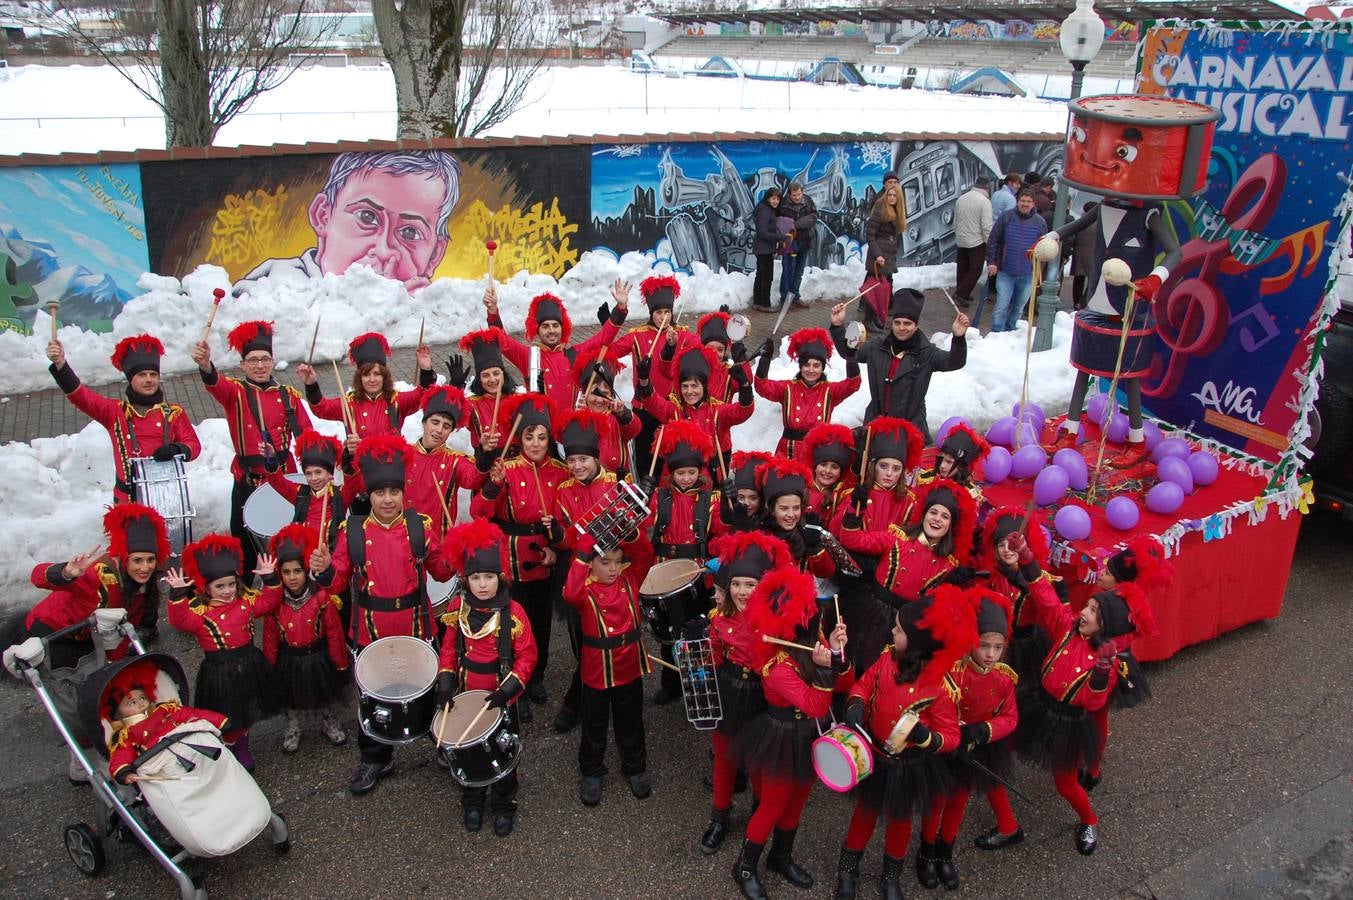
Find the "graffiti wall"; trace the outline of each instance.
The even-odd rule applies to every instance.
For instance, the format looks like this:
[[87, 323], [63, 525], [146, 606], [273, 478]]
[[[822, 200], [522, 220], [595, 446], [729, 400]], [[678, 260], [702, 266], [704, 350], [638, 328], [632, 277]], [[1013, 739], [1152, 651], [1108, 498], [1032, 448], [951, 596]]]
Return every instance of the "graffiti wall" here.
[[154, 163], [143, 166], [151, 250], [149, 263], [159, 273], [181, 275], [206, 262], [225, 267], [241, 292], [259, 278], [284, 272], [305, 278], [344, 272], [353, 264], [366, 265], [414, 289], [438, 277], [479, 277], [487, 270], [486, 240], [498, 243], [497, 268], [512, 271], [523, 268], [559, 276], [573, 265], [581, 253], [577, 230], [588, 218], [585, 147], [457, 151], [421, 150]]
[[621, 253], [638, 249], [678, 269], [689, 270], [694, 263], [737, 271], [754, 271], [752, 210], [767, 188], [800, 181], [820, 212], [808, 265], [822, 267], [859, 257], [864, 224], [879, 192], [884, 172], [896, 171], [906, 194], [909, 227], [898, 253], [902, 265], [925, 265], [954, 260], [953, 205], [980, 174], [998, 179], [1004, 172], [1059, 172], [1061, 144], [1032, 142], [862, 142], [824, 143], [754, 141], [750, 142], [602, 145], [591, 148], [591, 244]]
[[148, 258], [139, 166], [135, 164], [39, 167], [0, 169], [0, 329], [31, 333], [35, 310], [56, 302], [59, 321], [95, 331], [108, 331], [122, 305], [138, 293], [137, 280], [146, 269]]
[[1203, 102], [1223, 111], [1210, 161], [1207, 193], [1189, 203], [1173, 205], [1184, 256], [1156, 303], [1159, 341], [1152, 374], [1144, 390], [1151, 410], [1161, 417], [1266, 460], [1276, 460], [1289, 444], [1288, 435], [1299, 414], [1300, 373], [1309, 358], [1311, 334], [1330, 279], [1329, 255], [1340, 226], [1337, 210], [1349, 189], [1351, 145], [1347, 117], [1353, 105], [1353, 56], [1349, 25], [1332, 23], [1313, 32], [1201, 28], [1155, 28], [1146, 37], [1140, 77], [1142, 90]]

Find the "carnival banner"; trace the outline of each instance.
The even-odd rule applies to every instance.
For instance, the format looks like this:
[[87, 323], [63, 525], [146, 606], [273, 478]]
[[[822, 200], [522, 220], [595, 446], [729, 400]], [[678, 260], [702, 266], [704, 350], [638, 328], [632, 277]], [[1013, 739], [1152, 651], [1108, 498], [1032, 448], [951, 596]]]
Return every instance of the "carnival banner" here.
[[1203, 102], [1222, 111], [1210, 162], [1208, 191], [1191, 202], [1171, 204], [1184, 256], [1156, 302], [1158, 344], [1144, 398], [1153, 415], [1263, 460], [1277, 463], [1299, 438], [1306, 410], [1302, 395], [1311, 359], [1313, 330], [1320, 322], [1331, 280], [1330, 255], [1341, 226], [1336, 211], [1349, 188], [1350, 154], [1349, 115], [1353, 108], [1353, 56], [1347, 22], [1298, 28], [1222, 26], [1211, 23], [1168, 22], [1147, 31], [1139, 73], [1139, 91]]

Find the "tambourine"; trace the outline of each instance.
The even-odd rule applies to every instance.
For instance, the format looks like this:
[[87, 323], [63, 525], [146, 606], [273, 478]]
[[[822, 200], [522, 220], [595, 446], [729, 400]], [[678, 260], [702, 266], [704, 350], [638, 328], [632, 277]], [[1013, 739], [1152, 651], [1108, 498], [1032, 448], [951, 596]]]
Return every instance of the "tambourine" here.
[[747, 336], [750, 330], [750, 322], [748, 318], [741, 314], [735, 314], [731, 316], [726, 324], [726, 331], [730, 342], [740, 342]]
[[852, 321], [845, 326], [845, 342], [847, 347], [851, 349], [855, 349], [867, 339], [867, 330], [864, 324], [858, 321]]

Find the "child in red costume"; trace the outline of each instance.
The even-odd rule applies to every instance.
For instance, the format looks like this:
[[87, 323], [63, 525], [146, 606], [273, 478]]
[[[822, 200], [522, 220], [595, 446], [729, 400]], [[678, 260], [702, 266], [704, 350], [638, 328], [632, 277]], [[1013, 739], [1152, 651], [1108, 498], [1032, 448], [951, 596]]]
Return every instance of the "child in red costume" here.
[[[861, 452], [864, 456], [864, 476], [852, 491], [850, 503], [838, 505], [838, 519], [834, 532], [841, 536], [842, 530], [885, 531], [892, 525], [900, 526], [906, 522], [917, 498], [908, 484], [908, 476], [919, 464], [924, 441], [918, 429], [905, 420], [885, 416], [873, 419], [865, 426], [865, 434], [861, 441]], [[847, 513], [854, 513], [859, 521], [852, 525], [841, 521]], [[871, 566], [867, 560], [859, 560], [866, 572]]]
[[765, 533], [783, 541], [790, 550], [794, 563], [799, 570], [824, 579], [836, 573], [836, 566], [824, 543], [822, 525], [806, 508], [808, 486], [812, 479], [810, 472], [801, 462], [777, 457], [759, 466], [756, 473], [757, 483], [765, 508], [761, 529]]
[[131, 784], [139, 779], [132, 765], [139, 756], [172, 732], [196, 723], [220, 733], [228, 723], [227, 717], [215, 711], [184, 706], [174, 699], [156, 702], [156, 677], [159, 670], [150, 660], [128, 664], [105, 689], [104, 696], [107, 702], [107, 719], [113, 730], [109, 742], [109, 773], [118, 783]]
[[852, 688], [845, 715], [846, 724], [873, 739], [875, 769], [862, 783], [839, 859], [835, 897], [844, 899], [855, 898], [860, 861], [881, 812], [887, 820], [880, 888], [884, 900], [901, 900], [899, 879], [912, 829], [911, 817], [918, 807], [925, 816], [936, 816], [951, 785], [949, 770], [938, 754], [952, 752], [959, 744], [958, 690], [948, 672], [956, 660], [975, 645], [976, 619], [970, 602], [959, 588], [945, 584], [931, 595], [903, 605], [893, 618], [892, 643]]
[[813, 513], [824, 527], [839, 527], [839, 519], [848, 503], [854, 478], [853, 473], [855, 454], [854, 436], [851, 430], [843, 425], [822, 422], [809, 430], [803, 444], [802, 461], [811, 468], [813, 477], [809, 485], [808, 511]]
[[[677, 356], [678, 377], [675, 391], [666, 395], [659, 395], [655, 389], [656, 382], [650, 382], [651, 358], [639, 358], [635, 365], [635, 407], [646, 411], [660, 423], [682, 420], [693, 422], [707, 434], [713, 436], [716, 452], [723, 457], [722, 467], [726, 468], [732, 452], [731, 428], [750, 418], [755, 407], [749, 378], [743, 366], [729, 370], [729, 377], [737, 387], [737, 402], [723, 402], [711, 396], [709, 387], [713, 371], [723, 366], [713, 351], [703, 347], [690, 347]], [[716, 478], [722, 466], [711, 458], [708, 462], [708, 470]]]
[[839, 382], [829, 382], [825, 372], [834, 350], [830, 334], [822, 328], [804, 328], [790, 335], [787, 355], [798, 364], [799, 371], [792, 379], [774, 380], [769, 379], [770, 368], [775, 356], [772, 339], [768, 338], [760, 350], [761, 355], [753, 384], [757, 395], [780, 405], [784, 429], [776, 447], [776, 456], [803, 460], [801, 446], [813, 426], [830, 421], [832, 412], [839, 404], [859, 390], [861, 383], [859, 366], [852, 352], [846, 359], [846, 378]]
[[[334, 475], [344, 448], [337, 439], [309, 429], [295, 440], [295, 449], [306, 484], [299, 484], [290, 480], [280, 471], [271, 471], [266, 480], [284, 499], [293, 504], [293, 522], [307, 525], [318, 535], [323, 531], [323, 538], [331, 549], [335, 544], [340, 524], [347, 517], [347, 503], [334, 484]], [[360, 480], [352, 479], [355, 485]]]

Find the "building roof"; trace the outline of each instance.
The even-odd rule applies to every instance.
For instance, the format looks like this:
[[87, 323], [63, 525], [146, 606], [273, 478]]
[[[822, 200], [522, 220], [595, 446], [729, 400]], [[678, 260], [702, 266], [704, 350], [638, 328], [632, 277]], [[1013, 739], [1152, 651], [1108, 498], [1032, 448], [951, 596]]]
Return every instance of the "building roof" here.
[[[651, 15], [677, 25], [696, 25], [706, 23], [732, 24], [753, 22], [788, 24], [822, 21], [874, 22], [987, 20], [1004, 21], [1064, 20], [1075, 8], [1075, 0], [965, 0], [961, 2], [908, 2], [904, 1], [886, 6], [868, 7], [826, 7], [735, 11], [721, 10], [670, 12], [656, 11]], [[1212, 19], [1223, 21], [1304, 20], [1305, 16], [1270, 0], [1200, 0], [1196, 2], [1178, 2], [1171, 0], [1096, 0], [1095, 11], [1107, 21], [1140, 22], [1167, 19]]]

